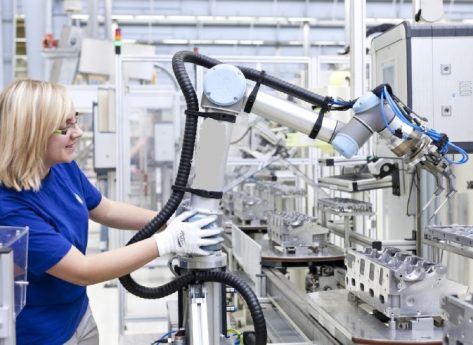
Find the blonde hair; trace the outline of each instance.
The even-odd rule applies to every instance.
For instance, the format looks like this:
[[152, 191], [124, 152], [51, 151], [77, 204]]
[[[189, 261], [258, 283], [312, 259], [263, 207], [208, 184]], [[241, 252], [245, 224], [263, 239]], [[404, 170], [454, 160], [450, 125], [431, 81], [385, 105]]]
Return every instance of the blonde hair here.
[[0, 184], [18, 191], [25, 190], [39, 190], [45, 169], [43, 156], [47, 148], [48, 139], [56, 129], [62, 125], [73, 110], [72, 102], [65, 87], [57, 84], [41, 81], [23, 79], [14, 81], [0, 93], [0, 146], [1, 150], [0, 159]]

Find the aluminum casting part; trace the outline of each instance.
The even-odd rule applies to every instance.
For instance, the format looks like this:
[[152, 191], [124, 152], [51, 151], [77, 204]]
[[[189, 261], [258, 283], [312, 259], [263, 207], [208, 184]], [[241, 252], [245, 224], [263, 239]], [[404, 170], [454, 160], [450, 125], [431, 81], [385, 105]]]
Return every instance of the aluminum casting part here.
[[473, 296], [470, 295], [465, 298], [452, 295], [442, 297], [442, 308], [446, 314], [447, 320], [444, 332], [444, 344], [448, 344], [455, 345], [453, 344], [473, 345]]
[[367, 247], [363, 253], [351, 249], [347, 250], [345, 262], [347, 267], [346, 287], [354, 296], [390, 318], [398, 320], [404, 317], [410, 318], [433, 317], [441, 315], [440, 304], [440, 296], [446, 293], [460, 293], [467, 288], [446, 278], [447, 268], [406, 252], [403, 252], [396, 248], [387, 247], [380, 251]]

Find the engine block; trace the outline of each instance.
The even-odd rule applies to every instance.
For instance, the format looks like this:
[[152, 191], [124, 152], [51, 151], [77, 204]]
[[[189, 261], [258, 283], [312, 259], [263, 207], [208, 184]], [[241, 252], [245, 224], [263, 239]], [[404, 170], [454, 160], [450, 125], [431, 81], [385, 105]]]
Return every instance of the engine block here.
[[372, 213], [372, 205], [371, 203], [353, 199], [345, 198], [340, 198], [336, 197], [334, 198], [322, 198], [318, 200], [318, 208], [323, 211], [328, 211], [338, 213], [347, 214], [368, 213]]
[[425, 238], [431, 240], [437, 240], [451, 242], [455, 243], [469, 247], [473, 247], [473, 225], [448, 225], [444, 226], [436, 225], [426, 226], [424, 233]]
[[441, 315], [440, 297], [446, 293], [460, 293], [467, 288], [446, 278], [447, 268], [406, 252], [403, 252], [396, 248], [389, 247], [379, 251], [368, 247], [363, 253], [349, 249], [346, 254], [345, 262], [347, 267], [346, 288], [355, 296], [389, 318], [394, 319], [405, 317], [433, 317]]
[[317, 251], [326, 245], [328, 230], [317, 226], [316, 222], [316, 218], [297, 212], [275, 211], [270, 211], [268, 214], [268, 233], [270, 241], [274, 244], [282, 247], [283, 252], [287, 254], [306, 255]]
[[237, 220], [245, 222], [261, 221], [265, 217], [264, 213], [266, 209], [264, 201], [260, 198], [243, 192], [233, 192], [233, 213]]

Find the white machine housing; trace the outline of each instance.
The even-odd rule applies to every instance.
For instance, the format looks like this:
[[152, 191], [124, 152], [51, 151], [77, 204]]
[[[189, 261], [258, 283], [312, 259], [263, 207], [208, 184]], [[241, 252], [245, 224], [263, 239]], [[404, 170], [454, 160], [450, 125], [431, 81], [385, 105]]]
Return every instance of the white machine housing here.
[[373, 75], [374, 84], [389, 83], [395, 94], [419, 114], [427, 117], [429, 127], [448, 134], [451, 141], [455, 143], [469, 152], [473, 152], [473, 127], [465, 125], [470, 122], [471, 112], [473, 105], [473, 70], [469, 64], [473, 59], [473, 25], [413, 25], [404, 22], [374, 39], [372, 44], [374, 67]]

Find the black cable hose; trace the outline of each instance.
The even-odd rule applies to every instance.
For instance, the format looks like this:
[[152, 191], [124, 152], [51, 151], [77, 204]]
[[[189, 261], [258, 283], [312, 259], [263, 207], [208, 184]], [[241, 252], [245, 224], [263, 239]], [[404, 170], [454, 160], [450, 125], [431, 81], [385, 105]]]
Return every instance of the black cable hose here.
[[[293, 84], [267, 74], [266, 73], [261, 83], [275, 90], [280, 91], [288, 95], [298, 98], [311, 104], [320, 106], [324, 104], [325, 97], [317, 94]], [[173, 67], [175, 57], [181, 54], [187, 57], [187, 56], [192, 55], [186, 60], [188, 61], [210, 69], [216, 65], [221, 64], [222, 62], [207, 56], [198, 54], [188, 51], [183, 51], [176, 53], [173, 58]], [[236, 66], [241, 70], [245, 77], [245, 78], [256, 82], [262, 72], [245, 66]]]
[[[256, 297], [249, 287], [231, 274], [224, 272], [207, 271], [197, 273], [196, 277], [200, 280], [208, 279], [233, 286], [244, 298], [247, 303], [255, 325], [256, 341], [258, 345], [266, 344], [266, 327], [263, 313]], [[173, 56], [172, 65], [174, 73], [185, 98], [188, 110], [199, 111], [198, 99], [184, 65], [187, 61], [208, 68], [222, 63], [215, 59], [188, 51], [180, 51]], [[179, 187], [186, 187], [192, 163], [198, 120], [197, 116], [187, 115], [181, 154], [175, 185]], [[186, 275], [162, 286], [153, 288], [139, 285], [129, 274], [119, 278], [122, 285], [131, 293], [141, 298], [154, 299], [166, 296], [191, 283], [191, 279]], [[150, 237], [161, 228], [176, 210], [182, 200], [184, 192], [174, 189], [171, 196], [159, 214], [154, 218], [127, 243], [128, 245]], [[325, 97], [314, 93], [292, 84], [266, 74], [262, 81], [262, 84], [312, 104], [320, 106], [324, 103]], [[258, 81], [261, 72], [248, 67], [237, 66], [248, 80]]]
[[233, 275], [227, 272], [219, 271], [197, 271], [195, 276], [199, 283], [203, 281], [208, 282], [216, 282], [228, 285], [235, 288], [240, 294], [246, 302], [252, 318], [255, 332], [255, 345], [265, 345], [267, 342], [267, 332], [264, 314], [257, 298], [253, 291], [244, 281]]
[[[187, 115], [186, 120], [179, 166], [175, 182], [176, 186], [186, 187], [191, 168], [194, 150], [198, 119], [197, 116]], [[184, 192], [176, 190], [174, 190], [166, 204], [156, 217], [148, 224], [131, 238], [127, 245], [143, 240], [151, 236], [163, 226], [176, 210], [183, 198]], [[185, 57], [181, 55], [173, 58], [173, 69], [179, 84], [186, 100], [187, 109], [198, 111], [199, 107], [198, 100], [191, 82], [184, 67]], [[138, 296], [149, 295], [151, 296], [156, 295], [156, 299], [160, 294], [159, 288], [151, 288], [143, 286], [134, 281], [130, 274], [119, 278], [121, 284], [131, 293]]]
[[[211, 68], [221, 63], [220, 61], [207, 56], [188, 51], [181, 51], [174, 55], [172, 61], [172, 65], [174, 73], [185, 98], [187, 106], [187, 110], [199, 110], [198, 98], [195, 92], [194, 88], [185, 68], [185, 63], [190, 62], [207, 68]], [[178, 171], [176, 178], [175, 186], [186, 187], [191, 167], [193, 157], [197, 126], [198, 119], [197, 116], [189, 115], [186, 118], [185, 130], [183, 138], [183, 143]], [[158, 215], [148, 224], [141, 230], [131, 238], [127, 245], [134, 243], [147, 238], [151, 236], [160, 229], [176, 210], [183, 198], [184, 192], [176, 190], [174, 190], [166, 204]], [[262, 84], [315, 105], [323, 105], [325, 97], [314, 93], [295, 85], [266, 74]], [[154, 293], [156, 288], [150, 288], [140, 285], [134, 281], [130, 274], [119, 278], [120, 282], [125, 288], [129, 292], [136, 295], [144, 295]], [[247, 79], [257, 81], [261, 72], [251, 68], [242, 66], [237, 66], [242, 72]]]
[[221, 271], [193, 271], [193, 272], [185, 274], [164, 285], [157, 288], [147, 288], [153, 290], [153, 294], [146, 293], [141, 295], [137, 294], [138, 297], [149, 299], [162, 298], [171, 294], [191, 284], [207, 282], [215, 282], [230, 286], [236, 289], [244, 299], [250, 311], [254, 325], [256, 340], [255, 345], [261, 345], [266, 344], [267, 334], [266, 326], [263, 312], [256, 296], [251, 288], [241, 279], [227, 272]]

